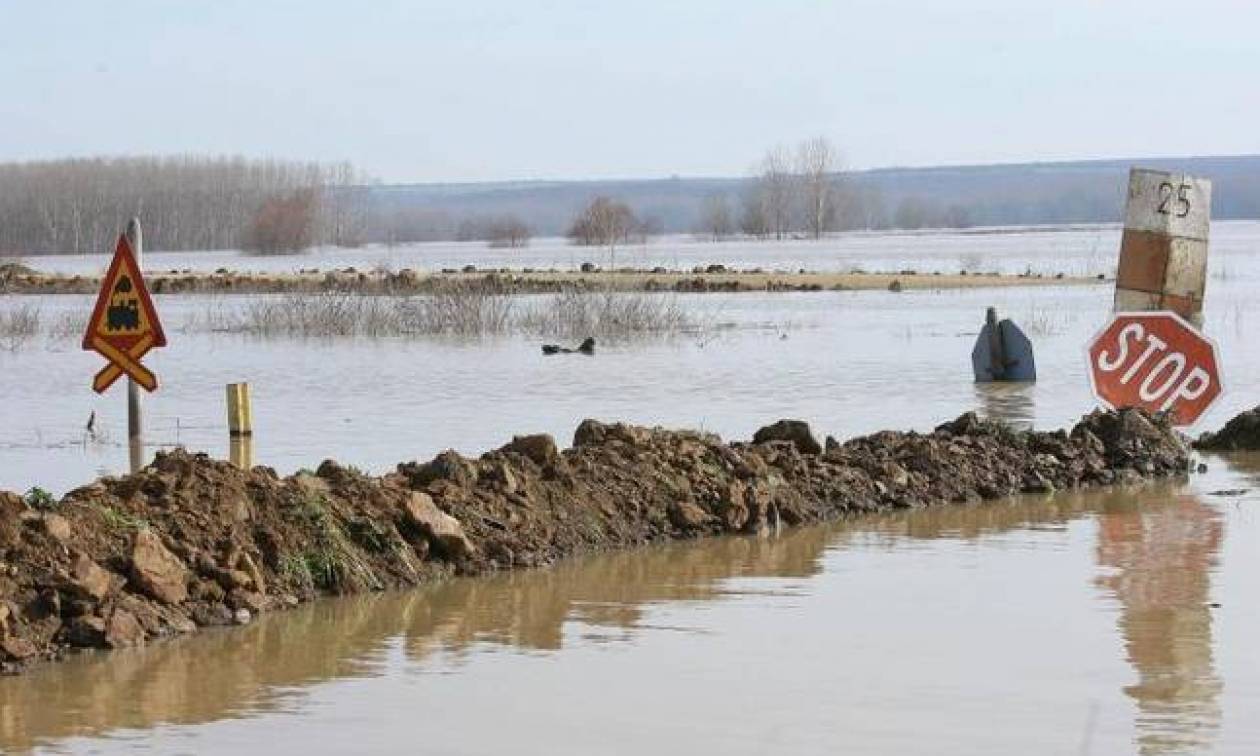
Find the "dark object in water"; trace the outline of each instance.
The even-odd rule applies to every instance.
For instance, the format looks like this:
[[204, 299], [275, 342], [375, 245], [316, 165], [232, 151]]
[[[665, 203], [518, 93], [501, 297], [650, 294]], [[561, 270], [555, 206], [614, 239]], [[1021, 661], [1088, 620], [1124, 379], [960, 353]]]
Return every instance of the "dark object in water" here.
[[991, 307], [986, 311], [986, 322], [978, 338], [972, 353], [973, 370], [976, 382], [1035, 382], [1037, 378], [1032, 343], [1010, 319], [998, 320], [996, 309]]
[[542, 346], [542, 352], [546, 355], [579, 353], [589, 355], [594, 355], [595, 351], [595, 339], [592, 337], [587, 337], [576, 349], [572, 349], [552, 344], [546, 344]]

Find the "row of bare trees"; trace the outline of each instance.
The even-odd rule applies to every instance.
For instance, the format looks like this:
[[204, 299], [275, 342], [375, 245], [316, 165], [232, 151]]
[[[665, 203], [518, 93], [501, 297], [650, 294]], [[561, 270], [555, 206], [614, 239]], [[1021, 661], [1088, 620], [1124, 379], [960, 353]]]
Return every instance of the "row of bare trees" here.
[[732, 197], [725, 193], [710, 194], [702, 202], [696, 227], [697, 233], [717, 241], [739, 233], [761, 239], [798, 237], [819, 238], [831, 231], [862, 229], [961, 227], [970, 225], [969, 213], [960, 205], [943, 203], [932, 197], [909, 196], [901, 198], [890, 208], [878, 188], [857, 185], [846, 178], [836, 149], [825, 137], [816, 137], [800, 142], [793, 149], [782, 145], [770, 149], [758, 163], [746, 189], [736, 199], [738, 207], [732, 208]]
[[[761, 160], [757, 174], [743, 198], [739, 229], [751, 236], [781, 239], [789, 235], [804, 234], [816, 239], [833, 228], [836, 217], [839, 176], [838, 154], [830, 142], [822, 136], [800, 142], [794, 150], [781, 146], [769, 150]], [[734, 225], [728, 219], [725, 225]]]
[[349, 165], [328, 166], [312, 163], [183, 156], [159, 158], [98, 158], [0, 164], [0, 253], [69, 253], [98, 252], [110, 249], [121, 225], [132, 215], [143, 218], [147, 247], [157, 250], [253, 249], [262, 252], [294, 251], [318, 243], [353, 245], [364, 230], [366, 210], [362, 177]]
[[509, 213], [496, 216], [467, 218], [460, 223], [455, 234], [455, 241], [483, 241], [493, 248], [520, 248], [528, 246], [533, 234], [531, 227], [517, 215]]

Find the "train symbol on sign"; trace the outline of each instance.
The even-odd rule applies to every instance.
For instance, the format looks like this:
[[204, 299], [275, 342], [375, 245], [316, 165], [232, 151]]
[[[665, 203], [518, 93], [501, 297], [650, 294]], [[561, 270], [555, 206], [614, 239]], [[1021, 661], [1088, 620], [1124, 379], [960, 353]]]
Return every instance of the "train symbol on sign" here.
[[135, 331], [140, 328], [140, 319], [139, 300], [135, 293], [130, 277], [126, 275], [121, 275], [111, 293], [110, 302], [106, 314], [106, 324], [109, 331], [114, 332], [124, 332]]
[[150, 391], [157, 389], [157, 377], [139, 361], [153, 348], [165, 346], [166, 342], [159, 318], [127, 237], [124, 233], [119, 237], [114, 256], [103, 280], [83, 341], [83, 349], [99, 352], [111, 363], [96, 374], [92, 386], [98, 393], [104, 391], [124, 374], [130, 376], [137, 384]]

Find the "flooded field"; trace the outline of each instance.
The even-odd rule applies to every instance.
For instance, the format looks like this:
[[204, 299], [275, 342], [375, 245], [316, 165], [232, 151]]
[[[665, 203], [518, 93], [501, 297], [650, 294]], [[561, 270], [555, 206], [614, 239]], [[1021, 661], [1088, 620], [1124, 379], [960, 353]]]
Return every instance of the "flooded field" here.
[[[308, 269], [331, 270], [353, 267], [364, 272], [379, 268], [427, 270], [458, 269], [470, 264], [482, 268], [522, 268], [575, 270], [584, 262], [610, 267], [690, 269], [711, 264], [782, 271], [896, 271], [906, 269], [942, 273], [999, 271], [1005, 274], [1033, 273], [1085, 276], [1114, 272], [1121, 229], [1113, 224], [1064, 228], [1046, 227], [910, 232], [853, 232], [820, 240], [708, 241], [685, 236], [668, 236], [617, 248], [614, 260], [605, 249], [573, 246], [561, 238], [539, 238], [523, 249], [491, 249], [483, 242], [441, 242], [346, 249], [321, 249], [297, 256], [253, 256], [231, 251], [195, 253], [149, 253], [145, 265], [155, 270], [190, 270], [210, 273], [217, 269], [279, 273]], [[30, 259], [31, 265], [45, 272], [100, 274], [108, 261], [104, 255], [63, 255]], [[1260, 222], [1228, 221], [1212, 225], [1214, 253], [1260, 242]]]
[[[1250, 646], [1260, 627], [1254, 601], [1260, 569], [1260, 459], [1205, 457], [1209, 470], [1186, 483], [893, 515], [796, 532], [765, 541], [738, 538], [567, 563], [558, 569], [442, 585], [403, 595], [323, 602], [233, 631], [49, 667], [0, 683], [0, 746], [55, 751], [346, 750], [567, 753], [636, 752], [827, 753], [840, 749], [910, 753], [1254, 753], [1260, 750], [1260, 658]], [[706, 429], [735, 439], [778, 417], [798, 417], [839, 438], [891, 427], [928, 429], [969, 409], [1040, 428], [1065, 426], [1091, 408], [1083, 346], [1111, 311], [1111, 285], [939, 292], [849, 292], [678, 296], [704, 327], [671, 336], [602, 344], [596, 357], [540, 355], [538, 338], [514, 336], [473, 339], [263, 339], [217, 333], [198, 324], [208, 309], [242, 305], [232, 298], [161, 297], [171, 345], [147, 358], [165, 387], [146, 402], [151, 442], [227, 454], [223, 384], [246, 379], [254, 386], [258, 461], [286, 472], [330, 458], [378, 472], [451, 446], [473, 455], [525, 432], [551, 432], [564, 444], [583, 417]], [[46, 334], [0, 351], [5, 401], [0, 406], [0, 489], [61, 491], [127, 465], [123, 392], [96, 398], [88, 388], [101, 359], [78, 349], [77, 339]], [[1114, 264], [1118, 229], [1027, 233], [856, 236], [822, 244], [653, 246], [627, 251], [625, 264], [729, 264], [812, 269], [969, 268], [1103, 273]], [[1215, 226], [1205, 328], [1222, 349], [1228, 394], [1196, 433], [1260, 402], [1258, 223]], [[1036, 345], [1040, 382], [1033, 387], [979, 388], [971, 382], [969, 352], [989, 304], [1020, 323]], [[373, 250], [278, 259], [170, 255], [170, 267], [331, 266], [501, 265], [480, 247]], [[87, 308], [87, 298], [28, 298], [50, 322]], [[565, 265], [573, 247], [537, 245], [511, 265]], [[102, 438], [88, 439], [83, 427], [94, 410]], [[87, 271], [100, 260], [57, 258]]]

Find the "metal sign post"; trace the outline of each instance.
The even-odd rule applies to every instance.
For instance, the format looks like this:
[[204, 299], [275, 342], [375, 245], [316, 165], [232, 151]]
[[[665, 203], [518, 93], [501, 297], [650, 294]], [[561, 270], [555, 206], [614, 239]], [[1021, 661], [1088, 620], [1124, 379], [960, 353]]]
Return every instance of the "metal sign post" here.
[[[128, 376], [128, 438], [130, 471], [135, 474], [143, 467], [144, 461], [143, 438], [143, 414], [139, 386], [134, 377]], [[138, 218], [132, 218], [127, 225], [125, 235], [134, 255], [138, 275], [142, 270], [143, 235]]]

